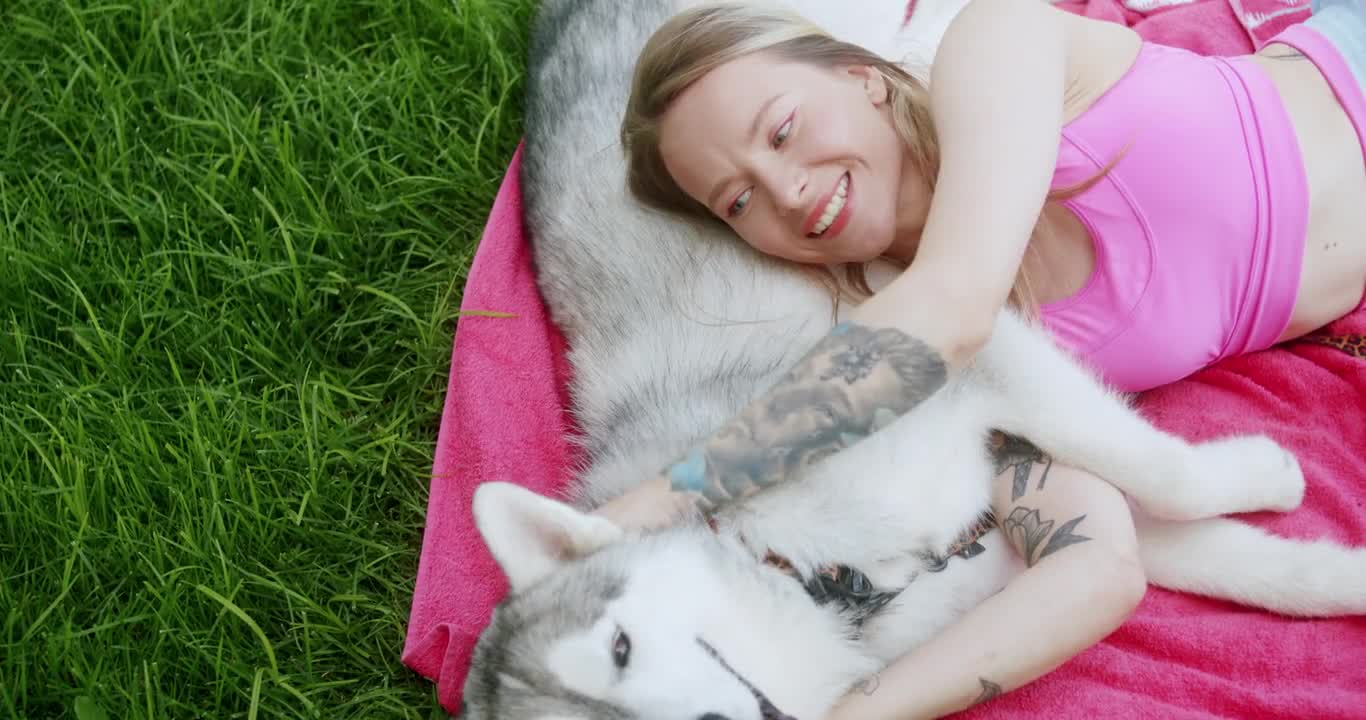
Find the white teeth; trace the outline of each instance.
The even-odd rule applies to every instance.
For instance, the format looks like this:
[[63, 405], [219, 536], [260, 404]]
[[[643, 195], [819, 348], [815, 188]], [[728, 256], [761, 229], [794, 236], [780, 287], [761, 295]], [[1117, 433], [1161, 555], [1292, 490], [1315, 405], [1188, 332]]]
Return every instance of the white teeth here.
[[847, 174], [842, 177], [834, 195], [825, 208], [818, 222], [813, 229], [811, 236], [819, 236], [825, 232], [839, 215], [846, 203], [849, 179]]

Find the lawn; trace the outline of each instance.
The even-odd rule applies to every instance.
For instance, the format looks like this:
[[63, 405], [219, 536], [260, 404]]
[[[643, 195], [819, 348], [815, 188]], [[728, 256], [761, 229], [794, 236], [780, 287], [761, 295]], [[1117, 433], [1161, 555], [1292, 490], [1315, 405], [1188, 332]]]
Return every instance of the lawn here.
[[0, 396], [0, 718], [440, 718], [432, 687], [399, 662], [424, 522], [427, 483], [463, 282], [493, 196], [521, 132], [521, 93], [531, 0], [31, 0], [0, 5]]

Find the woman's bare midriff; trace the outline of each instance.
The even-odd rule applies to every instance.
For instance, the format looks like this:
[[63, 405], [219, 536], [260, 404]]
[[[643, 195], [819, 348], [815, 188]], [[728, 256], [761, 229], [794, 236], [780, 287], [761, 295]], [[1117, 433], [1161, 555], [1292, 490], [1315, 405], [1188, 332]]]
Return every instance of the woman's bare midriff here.
[[1333, 91], [1314, 64], [1292, 47], [1272, 42], [1251, 58], [1266, 71], [1283, 98], [1303, 156], [1309, 190], [1309, 225], [1305, 244], [1298, 295], [1290, 323], [1279, 340], [1283, 341], [1304, 335], [1354, 310], [1366, 292], [1366, 165], [1356, 131]]

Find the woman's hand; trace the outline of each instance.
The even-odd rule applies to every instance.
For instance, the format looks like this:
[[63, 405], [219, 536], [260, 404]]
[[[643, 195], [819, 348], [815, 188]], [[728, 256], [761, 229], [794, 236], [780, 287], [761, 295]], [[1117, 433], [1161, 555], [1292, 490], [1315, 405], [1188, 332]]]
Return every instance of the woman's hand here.
[[650, 480], [632, 489], [594, 510], [593, 514], [607, 518], [626, 531], [658, 529], [668, 526], [695, 509], [696, 505], [692, 495], [672, 491], [668, 478], [660, 476]]

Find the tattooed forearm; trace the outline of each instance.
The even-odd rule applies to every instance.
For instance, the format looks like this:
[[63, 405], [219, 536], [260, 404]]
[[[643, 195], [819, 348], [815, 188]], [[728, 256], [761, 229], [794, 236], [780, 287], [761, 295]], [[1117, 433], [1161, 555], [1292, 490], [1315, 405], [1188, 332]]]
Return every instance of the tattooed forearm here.
[[1044, 469], [1038, 483], [1038, 491], [1044, 488], [1048, 473], [1052, 466], [1052, 458], [1044, 453], [1031, 443], [1019, 437], [998, 432], [993, 434], [991, 451], [994, 465], [994, 472], [998, 476], [1008, 470], [1013, 470], [1012, 501], [1020, 499], [1026, 493], [1030, 474], [1035, 464], [1043, 465]]
[[1075, 529], [1086, 518], [1084, 514], [1065, 523], [1053, 531], [1054, 521], [1042, 519], [1038, 510], [1017, 505], [1003, 522], [1002, 527], [1008, 538], [1022, 554], [1028, 566], [1033, 566], [1044, 558], [1066, 547], [1090, 540], [1091, 538], [1075, 533]]
[[831, 454], [848, 447], [908, 412], [946, 383], [947, 369], [942, 357], [928, 345], [897, 330], [844, 323], [837, 326], [781, 380], [717, 432], [665, 470], [674, 490], [699, 494], [704, 508], [752, 495], [762, 489], [784, 481]]
[[983, 678], [979, 677], [979, 682], [982, 688], [981, 692], [973, 702], [972, 705], [978, 705], [998, 697], [1002, 694], [1002, 689], [1000, 685]]

